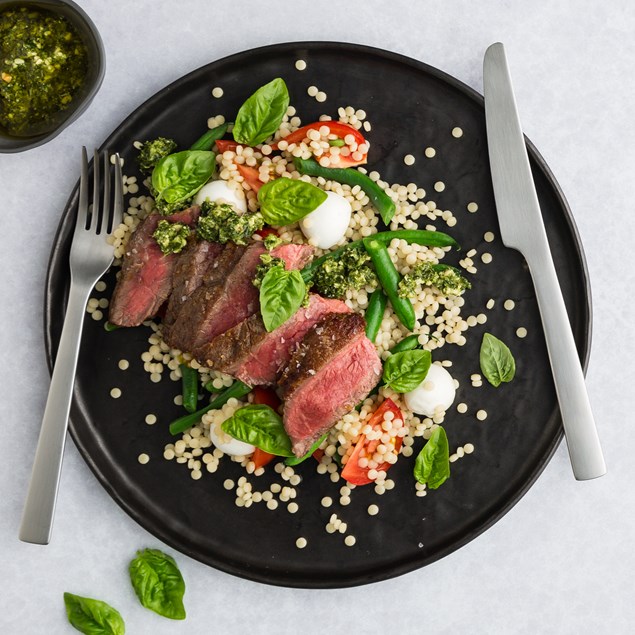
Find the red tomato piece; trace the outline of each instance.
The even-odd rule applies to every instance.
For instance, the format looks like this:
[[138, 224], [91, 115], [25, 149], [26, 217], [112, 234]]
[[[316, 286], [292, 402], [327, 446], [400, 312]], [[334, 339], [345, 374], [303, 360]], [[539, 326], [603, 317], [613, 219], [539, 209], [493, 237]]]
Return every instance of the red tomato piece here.
[[272, 389], [261, 386], [257, 386], [252, 389], [253, 403], [267, 405], [277, 412], [281, 402], [274, 390]]
[[[364, 485], [374, 482], [368, 476], [370, 468], [363, 468], [359, 466], [359, 459], [365, 457], [371, 459], [381, 440], [374, 440], [368, 441], [365, 435], [361, 435], [354, 449], [340, 475], [347, 481], [356, 485]], [[394, 419], [403, 419], [402, 413], [395, 403], [390, 399], [386, 399], [373, 414], [367, 424], [374, 428], [381, 426], [386, 412], [392, 412], [394, 415]], [[394, 439], [396, 453], [400, 450], [403, 440], [401, 436], [395, 436]], [[374, 469], [386, 471], [390, 468], [391, 463], [385, 462]]]
[[222, 153], [228, 150], [235, 151], [239, 144], [237, 142], [230, 140], [224, 140], [220, 139], [215, 141], [218, 152]]
[[255, 465], [255, 470], [265, 466], [272, 461], [275, 457], [275, 455], [269, 453], [257, 447], [252, 455], [251, 460]]
[[[328, 126], [331, 133], [336, 134], [338, 139], [343, 139], [348, 135], [353, 135], [355, 142], [358, 146], [367, 143], [363, 135], [356, 129], [348, 124], [334, 121], [318, 121], [300, 128], [283, 139], [289, 143], [299, 143], [305, 138], [310, 130], [318, 130], [323, 126]], [[339, 162], [332, 167], [348, 167], [367, 164], [367, 152], [364, 152], [361, 160], [356, 160], [350, 156], [340, 156]], [[273, 144], [272, 149], [277, 150], [279, 145]]]
[[259, 230], [258, 230], [254, 233], [262, 237], [263, 239], [270, 235], [278, 235], [277, 231], [274, 228], [270, 227], [264, 227], [263, 229]]
[[239, 173], [256, 194], [264, 184], [260, 181], [259, 176], [259, 172], [257, 168], [243, 165], [244, 164], [237, 164], [237, 168]]

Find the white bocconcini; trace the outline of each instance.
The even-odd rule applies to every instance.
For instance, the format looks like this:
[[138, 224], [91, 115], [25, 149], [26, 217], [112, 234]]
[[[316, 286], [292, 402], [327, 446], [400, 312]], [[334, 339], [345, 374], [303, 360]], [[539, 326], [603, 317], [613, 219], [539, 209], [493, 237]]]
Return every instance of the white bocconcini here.
[[432, 417], [440, 411], [446, 411], [452, 404], [454, 400], [456, 391], [455, 387], [454, 380], [448, 371], [440, 365], [435, 363], [431, 365], [427, 375], [423, 382], [415, 389], [405, 394], [404, 397], [407, 407], [414, 412], [428, 417]]
[[213, 424], [210, 426], [209, 435], [213, 445], [224, 453], [231, 456], [244, 456], [252, 454], [255, 450], [255, 446], [233, 438], [222, 430], [221, 425], [223, 424]]
[[351, 219], [352, 209], [348, 200], [334, 192], [326, 191], [327, 199], [314, 210], [300, 221], [300, 227], [305, 236], [316, 246], [322, 249], [328, 249], [334, 246], [343, 239]]
[[227, 203], [233, 206], [238, 212], [245, 213], [247, 210], [246, 200], [242, 190], [234, 190], [226, 181], [220, 180], [216, 180], [208, 183], [199, 190], [194, 199], [195, 204], [200, 205], [206, 200], [219, 203]]

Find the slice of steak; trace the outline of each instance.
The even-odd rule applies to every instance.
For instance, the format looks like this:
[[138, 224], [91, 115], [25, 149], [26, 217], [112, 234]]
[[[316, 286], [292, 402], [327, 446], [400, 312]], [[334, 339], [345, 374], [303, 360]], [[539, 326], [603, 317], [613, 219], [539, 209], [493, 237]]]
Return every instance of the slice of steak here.
[[195, 236], [191, 236], [187, 246], [179, 256], [174, 267], [172, 278], [172, 291], [168, 302], [166, 314], [161, 322], [165, 325], [170, 326], [175, 322], [182, 306], [195, 290], [200, 287], [213, 264], [223, 251], [224, 246], [218, 243], [214, 243], [203, 240], [197, 240]]
[[[175, 322], [163, 332], [164, 339], [171, 347], [190, 352], [195, 351], [215, 338], [257, 312], [259, 291], [253, 284], [256, 268], [265, 249], [261, 242], [255, 242], [246, 247], [238, 246], [232, 243], [227, 244], [208, 270], [203, 283], [183, 304]], [[307, 245], [290, 244], [281, 246], [272, 251], [273, 255], [283, 259], [287, 266], [301, 266], [309, 260], [313, 252], [313, 248]]]
[[113, 324], [126, 327], [137, 326], [155, 314], [170, 294], [172, 287], [172, 274], [178, 255], [174, 254], [164, 255], [152, 236], [160, 221], [179, 222], [192, 225], [198, 217], [200, 209], [197, 205], [166, 217], [154, 212], [147, 216], [139, 225], [129, 240], [118, 280], [110, 302], [109, 321]]
[[284, 403], [283, 422], [292, 443], [293, 452], [299, 457], [303, 456], [317, 439], [366, 396], [379, 381], [382, 369], [381, 361], [374, 346], [366, 336], [364, 319], [357, 313], [329, 314], [324, 319], [308, 331], [284, 371], [278, 384], [278, 393]]
[[307, 332], [328, 314], [351, 312], [346, 304], [339, 300], [327, 299], [315, 294], [310, 294], [308, 306], [302, 307], [288, 320], [272, 332], [267, 332], [260, 315], [256, 314], [215, 338], [193, 354], [201, 364], [234, 376], [248, 385], [274, 385], [280, 372], [288, 363], [294, 350]]

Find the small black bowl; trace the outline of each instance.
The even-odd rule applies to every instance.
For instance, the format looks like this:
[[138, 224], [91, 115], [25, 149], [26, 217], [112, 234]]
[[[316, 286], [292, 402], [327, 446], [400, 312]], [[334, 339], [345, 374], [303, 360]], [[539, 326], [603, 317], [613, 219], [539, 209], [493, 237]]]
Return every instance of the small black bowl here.
[[95, 25], [81, 7], [71, 0], [36, 0], [32, 2], [16, 0], [0, 0], [0, 11], [10, 6], [35, 6], [65, 17], [74, 25], [87, 48], [89, 67], [85, 83], [81, 93], [73, 99], [73, 104], [60, 114], [54, 128], [43, 133], [30, 136], [12, 136], [0, 131], [0, 153], [12, 153], [24, 151], [41, 145], [54, 138], [83, 113], [91, 102], [101, 86], [105, 72], [105, 52], [101, 37]]

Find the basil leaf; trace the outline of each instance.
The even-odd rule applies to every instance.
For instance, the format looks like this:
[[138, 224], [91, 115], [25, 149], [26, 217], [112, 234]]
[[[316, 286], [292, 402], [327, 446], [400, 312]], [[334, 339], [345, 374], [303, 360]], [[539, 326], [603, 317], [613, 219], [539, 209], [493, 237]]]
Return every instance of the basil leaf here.
[[327, 193], [312, 184], [300, 180], [287, 178], [278, 178], [270, 181], [261, 187], [258, 193], [258, 199], [261, 205], [261, 212], [267, 224], [274, 226], [285, 226], [297, 221], [313, 211], [327, 199]]
[[237, 410], [232, 417], [223, 422], [221, 429], [234, 438], [257, 447], [271, 454], [287, 457], [294, 456], [291, 447], [291, 442], [286, 432], [280, 417], [272, 408], [263, 404], [251, 404]]
[[433, 432], [431, 436], [415, 460], [414, 475], [418, 482], [426, 484], [431, 489], [436, 489], [441, 485], [450, 477], [449, 446], [447, 436], [445, 430], [439, 426]]
[[514, 358], [509, 348], [500, 340], [488, 333], [484, 333], [480, 351], [480, 366], [483, 373], [486, 378], [494, 387], [498, 387], [502, 382], [509, 382], [514, 378], [516, 369]]
[[277, 131], [289, 105], [289, 95], [287, 87], [283, 79], [277, 78], [261, 87], [245, 101], [239, 110], [235, 120], [233, 131], [234, 140], [241, 144], [252, 146], [259, 144], [272, 135]]
[[125, 631], [124, 620], [118, 611], [103, 601], [79, 596], [66, 592], [64, 592], [64, 601], [68, 620], [73, 627], [86, 635], [124, 635]]
[[260, 308], [263, 321], [267, 331], [271, 332], [289, 319], [300, 307], [306, 295], [306, 286], [299, 270], [286, 270], [279, 267], [271, 267], [262, 279], [260, 290]]
[[422, 383], [426, 376], [431, 364], [431, 353], [426, 350], [410, 350], [393, 354], [385, 361], [384, 366], [383, 377], [384, 383], [397, 392], [401, 393], [405, 393], [415, 389]]
[[169, 205], [186, 200], [194, 195], [213, 175], [215, 168], [215, 153], [210, 151], [188, 150], [168, 155], [159, 161], [152, 172], [152, 186], [157, 200], [165, 200]]
[[288, 466], [294, 466], [299, 464], [303, 462], [307, 459], [318, 449], [321, 444], [326, 438], [329, 433], [328, 431], [314, 442], [310, 448], [304, 456], [300, 457], [293, 456], [285, 459], [284, 463]]
[[147, 549], [137, 552], [137, 557], [130, 562], [129, 571], [131, 582], [137, 596], [143, 606], [167, 618], [178, 620], [185, 619], [186, 613], [183, 603], [183, 598], [185, 590], [185, 583], [176, 563], [172, 557], [156, 549]]

